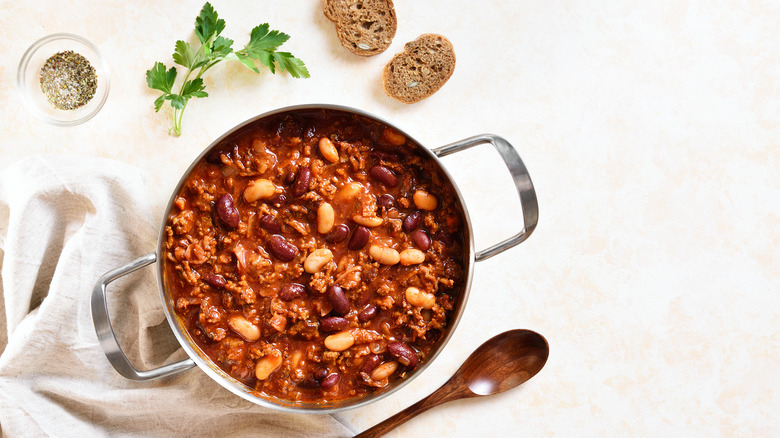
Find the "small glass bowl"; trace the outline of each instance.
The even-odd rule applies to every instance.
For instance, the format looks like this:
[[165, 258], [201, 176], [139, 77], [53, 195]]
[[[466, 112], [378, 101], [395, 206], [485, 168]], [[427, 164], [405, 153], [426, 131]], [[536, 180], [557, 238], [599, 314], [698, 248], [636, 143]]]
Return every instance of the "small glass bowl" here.
[[[103, 106], [107, 98], [110, 84], [109, 70], [97, 47], [85, 39], [77, 35], [68, 33], [57, 33], [45, 37], [35, 42], [24, 54], [19, 65], [17, 75], [17, 83], [22, 99], [27, 107], [35, 116], [48, 123], [58, 126], [73, 126], [83, 123], [95, 116]], [[97, 77], [97, 88], [94, 95], [84, 106], [71, 110], [62, 110], [57, 108], [49, 102], [41, 89], [40, 80], [40, 71], [46, 61], [55, 54], [66, 50], [70, 50], [81, 55], [86, 58], [95, 70]]]

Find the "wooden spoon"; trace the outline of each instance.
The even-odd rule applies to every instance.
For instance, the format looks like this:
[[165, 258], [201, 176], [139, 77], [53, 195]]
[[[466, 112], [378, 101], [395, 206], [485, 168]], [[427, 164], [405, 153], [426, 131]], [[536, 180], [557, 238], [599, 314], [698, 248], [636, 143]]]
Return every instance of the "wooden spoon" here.
[[437, 405], [455, 400], [499, 393], [515, 387], [527, 381], [540, 371], [548, 359], [549, 347], [544, 337], [533, 331], [517, 329], [502, 333], [488, 340], [474, 351], [450, 379], [437, 390], [420, 401], [360, 434], [355, 438], [377, 437], [382, 435], [417, 415]]

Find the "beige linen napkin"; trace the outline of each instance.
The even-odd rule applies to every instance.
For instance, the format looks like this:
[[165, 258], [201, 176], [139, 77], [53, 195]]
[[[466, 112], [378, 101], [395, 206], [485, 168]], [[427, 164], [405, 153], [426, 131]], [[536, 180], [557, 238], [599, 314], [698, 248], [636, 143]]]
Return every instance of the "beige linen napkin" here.
[[[0, 174], [0, 309], [3, 305], [6, 330], [0, 327], [0, 426], [5, 436], [61, 436], [65, 437], [120, 436], [166, 437], [175, 436], [348, 436], [352, 433], [333, 416], [290, 414], [262, 408], [231, 394], [197, 368], [157, 381], [139, 383], [122, 378], [109, 364], [98, 342], [90, 314], [90, 294], [97, 279], [105, 273], [155, 249], [157, 229], [145, 200], [142, 173], [130, 166], [109, 160], [72, 157], [35, 157], [13, 165]], [[185, 358], [164, 318], [153, 268], [149, 266], [108, 286], [109, 311], [121, 344], [133, 365], [142, 370]]]

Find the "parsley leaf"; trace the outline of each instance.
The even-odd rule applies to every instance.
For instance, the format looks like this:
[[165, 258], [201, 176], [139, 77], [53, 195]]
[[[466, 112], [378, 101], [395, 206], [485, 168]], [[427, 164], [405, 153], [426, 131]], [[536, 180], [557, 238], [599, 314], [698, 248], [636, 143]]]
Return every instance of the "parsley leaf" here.
[[223, 58], [233, 52], [232, 45], [234, 41], [226, 38], [219, 36], [214, 40], [211, 51], [211, 55], [212, 59], [219, 59]]
[[171, 95], [168, 94], [164, 94], [160, 96], [154, 101], [155, 112], [159, 111], [163, 105], [167, 97]]
[[186, 99], [193, 97], [203, 98], [209, 95], [204, 91], [205, 87], [202, 78], [196, 78], [196, 79], [188, 81], [183, 86], [180, 95]]
[[244, 54], [250, 58], [258, 61], [267, 67], [272, 73], [276, 74], [276, 65], [278, 64], [281, 71], [288, 71], [290, 75], [296, 78], [306, 78], [310, 77], [309, 73], [302, 60], [295, 58], [290, 52], [276, 52], [276, 49], [290, 38], [287, 34], [274, 30], [269, 30], [269, 25], [265, 23], [254, 28], [251, 33], [249, 42], [245, 48], [241, 51], [236, 53], [243, 64], [254, 71], [258, 71], [251, 61], [241, 57]]
[[308, 70], [304, 64], [303, 61], [295, 57], [290, 52], [274, 52], [274, 59], [283, 71], [287, 70], [293, 78], [306, 78], [310, 77]]
[[262, 52], [274, 50], [289, 39], [289, 35], [283, 33], [275, 30], [269, 31], [269, 23], [265, 23], [256, 27], [251, 31], [250, 40], [245, 49], [244, 49], [251, 58], [258, 58]]
[[173, 55], [174, 62], [187, 68], [192, 69], [196, 59], [196, 56], [194, 51], [190, 44], [181, 40], [177, 40], [175, 47], [175, 51]]
[[187, 100], [183, 96], [179, 95], [170, 95], [171, 104], [175, 109], [179, 110], [183, 110], [186, 104]]
[[196, 19], [195, 32], [198, 38], [203, 45], [210, 49], [210, 42], [224, 30], [225, 26], [225, 21], [218, 18], [218, 14], [214, 9], [211, 4], [207, 2], [203, 7], [200, 14]]
[[235, 52], [229, 57], [234, 57], [245, 66], [256, 73], [260, 72], [258, 68], [254, 64], [253, 60], [249, 56], [242, 52]]
[[276, 74], [274, 61], [273, 56], [273, 52], [265, 51], [261, 51], [254, 57], [264, 65], [269, 68], [272, 74]]
[[174, 82], [177, 74], [175, 67], [171, 67], [171, 69], [166, 71], [165, 65], [160, 62], [157, 62], [152, 69], [146, 72], [146, 77], [147, 83], [150, 88], [162, 91], [166, 93], [171, 93]]
[[295, 78], [309, 78], [309, 73], [303, 62], [288, 52], [276, 52], [276, 49], [288, 40], [291, 36], [276, 30], [271, 30], [268, 22], [257, 26], [251, 31], [249, 41], [243, 50], [233, 50], [234, 40], [220, 36], [225, 27], [225, 21], [219, 18], [211, 4], [207, 2], [195, 20], [195, 33], [201, 45], [197, 48], [182, 40], [176, 41], [175, 50], [172, 56], [175, 63], [188, 69], [177, 94], [173, 89], [177, 74], [176, 67], [166, 68], [165, 64], [158, 62], [146, 72], [147, 86], [163, 93], [154, 100], [155, 111], [159, 111], [167, 100], [175, 110], [172, 131], [177, 135], [181, 135], [181, 123], [184, 109], [191, 98], [204, 98], [208, 96], [202, 76], [209, 69], [223, 60], [236, 60], [256, 73], [260, 72], [255, 61], [267, 66], [272, 73], [276, 73], [276, 65], [282, 71], [286, 71]]

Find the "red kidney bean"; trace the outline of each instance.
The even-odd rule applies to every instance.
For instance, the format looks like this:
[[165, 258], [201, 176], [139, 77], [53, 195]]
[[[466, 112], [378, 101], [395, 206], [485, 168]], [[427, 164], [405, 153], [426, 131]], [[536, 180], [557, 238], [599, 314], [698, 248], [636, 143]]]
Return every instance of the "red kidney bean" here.
[[398, 184], [398, 180], [396, 176], [393, 171], [386, 167], [381, 165], [376, 165], [371, 167], [369, 171], [370, 176], [376, 179], [385, 185], [389, 187], [396, 187]]
[[374, 318], [377, 314], [377, 309], [375, 305], [372, 304], [368, 304], [359, 312], [358, 317], [359, 321], [364, 322], [368, 321]]
[[365, 373], [370, 375], [373, 370], [382, 362], [382, 357], [376, 354], [372, 354], [367, 356], [365, 360], [360, 369], [360, 373]]
[[365, 288], [361, 294], [357, 298], [354, 304], [358, 307], [361, 308], [365, 306], [370, 303], [373, 298], [374, 294], [373, 290], [370, 288]]
[[331, 373], [320, 382], [320, 387], [324, 389], [328, 389], [336, 385], [340, 380], [340, 374], [338, 373]]
[[422, 229], [418, 229], [411, 233], [410, 237], [414, 243], [419, 249], [423, 251], [427, 251], [430, 247], [431, 242], [429, 237], [427, 233]]
[[419, 226], [422, 221], [422, 213], [418, 210], [414, 210], [407, 215], [403, 222], [403, 229], [408, 232], [414, 230]]
[[297, 283], [289, 283], [282, 286], [279, 293], [279, 298], [285, 301], [290, 301], [296, 298], [306, 296], [306, 288], [304, 285]]
[[333, 309], [333, 311], [340, 315], [344, 316], [350, 311], [351, 305], [349, 300], [343, 290], [340, 286], [334, 284], [329, 287], [328, 290], [327, 298]]
[[226, 282], [223, 276], [218, 274], [212, 273], [204, 276], [203, 279], [205, 283], [214, 288], [219, 289], [224, 288]]
[[277, 127], [276, 134], [280, 137], [285, 138], [300, 137], [303, 132], [301, 125], [297, 121], [290, 119], [284, 119]]
[[299, 197], [303, 195], [308, 192], [311, 179], [311, 171], [309, 167], [302, 167], [298, 172], [292, 187], [291, 192], [294, 197]]
[[325, 367], [319, 367], [314, 371], [313, 376], [316, 380], [321, 381], [329, 374], [329, 370]]
[[268, 202], [272, 205], [278, 208], [279, 208], [286, 204], [287, 200], [287, 197], [283, 194], [277, 194], [270, 198]]
[[349, 321], [342, 317], [329, 317], [321, 320], [319, 325], [319, 329], [324, 332], [333, 332], [340, 331], [346, 329], [349, 325]]
[[389, 342], [387, 348], [388, 352], [394, 357], [403, 365], [410, 367], [415, 367], [418, 362], [418, 356], [414, 349], [405, 343], [400, 341]]
[[255, 372], [253, 368], [243, 364], [237, 364], [233, 369], [232, 375], [239, 380], [245, 383], [249, 384], [255, 377]]
[[436, 238], [440, 241], [446, 246], [451, 246], [454, 242], [454, 237], [449, 233], [445, 231], [441, 230], [436, 233]]
[[333, 243], [339, 243], [345, 240], [349, 235], [349, 227], [345, 224], [340, 224], [335, 227], [323, 238], [326, 242]]
[[398, 153], [385, 150], [377, 149], [373, 149], [370, 154], [375, 158], [387, 161], [396, 162], [403, 160], [403, 155]]
[[223, 151], [219, 149], [212, 149], [206, 156], [206, 161], [211, 164], [218, 165], [219, 165], [223, 164], [221, 159], [221, 155]]
[[298, 252], [298, 248], [294, 245], [290, 243], [283, 237], [277, 234], [274, 234], [268, 240], [268, 249], [269, 253], [279, 260], [285, 262], [293, 260]]
[[299, 387], [307, 389], [314, 389], [320, 387], [320, 382], [313, 377], [309, 377], [305, 378], [297, 384]]
[[234, 203], [232, 195], [228, 194], [223, 194], [217, 199], [216, 204], [217, 212], [219, 217], [225, 225], [231, 228], [237, 228], [240, 221], [239, 213]]
[[387, 209], [393, 208], [395, 204], [395, 200], [393, 196], [389, 194], [383, 194], [377, 198], [377, 205], [378, 205]]
[[260, 226], [264, 229], [272, 233], [281, 233], [282, 229], [280, 224], [276, 221], [274, 217], [269, 214], [264, 214], [259, 221]]
[[290, 172], [285, 175], [283, 182], [285, 185], [289, 185], [293, 183], [295, 181], [296, 175], [297, 175], [296, 170], [291, 170]]
[[368, 242], [370, 236], [370, 232], [367, 227], [362, 226], [358, 226], [353, 232], [347, 246], [351, 250], [359, 250], [363, 248]]

